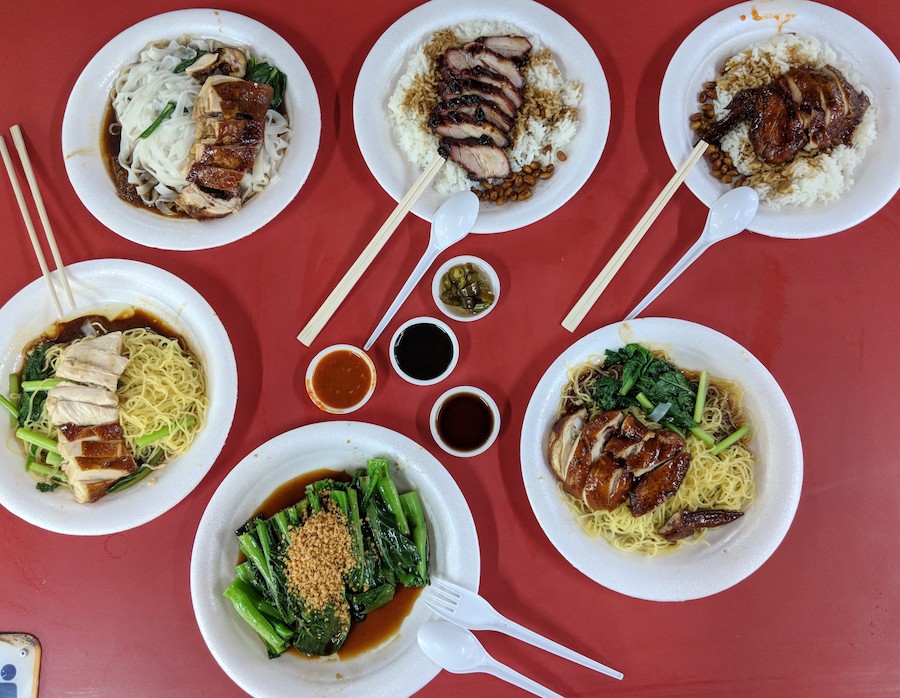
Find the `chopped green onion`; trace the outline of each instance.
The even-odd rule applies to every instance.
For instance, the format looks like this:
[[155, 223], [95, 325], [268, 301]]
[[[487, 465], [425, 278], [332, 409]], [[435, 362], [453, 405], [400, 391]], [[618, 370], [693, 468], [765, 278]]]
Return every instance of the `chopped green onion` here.
[[729, 447], [737, 442], [749, 433], [749, 424], [745, 424], [731, 434], [723, 439], [711, 449], [710, 453], [713, 455], [717, 455]]
[[708, 374], [706, 370], [702, 370], [700, 376], [697, 391], [697, 397], [693, 414], [693, 418], [695, 422], [700, 423], [702, 419], [703, 410], [704, 410], [708, 386]]
[[162, 110], [157, 118], [148, 128], [139, 135], [139, 138], [145, 139], [151, 135], [170, 114], [174, 111], [176, 104], [173, 102], [169, 102]]
[[31, 430], [24, 428], [18, 428], [15, 433], [16, 437], [27, 443], [36, 445], [40, 448], [59, 455], [58, 444], [57, 442], [45, 436]]

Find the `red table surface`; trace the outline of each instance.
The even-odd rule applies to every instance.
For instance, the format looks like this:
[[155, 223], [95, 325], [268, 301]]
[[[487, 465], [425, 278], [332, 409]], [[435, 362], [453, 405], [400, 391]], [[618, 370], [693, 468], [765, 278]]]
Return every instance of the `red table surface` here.
[[[621, 318], [696, 238], [708, 211], [685, 187], [678, 191], [641, 245], [573, 336], [559, 323], [672, 174], [658, 127], [658, 93], [669, 58], [692, 28], [730, 3], [715, 0], [596, 3], [550, 0], [546, 4], [574, 24], [597, 53], [609, 81], [613, 109], [609, 141], [593, 176], [571, 201], [549, 217], [514, 233], [471, 237], [443, 256], [469, 252], [489, 259], [502, 277], [503, 297], [490, 318], [456, 328], [463, 358], [449, 381], [426, 388], [407, 385], [390, 369], [384, 340], [372, 352], [380, 375], [376, 394], [353, 418], [397, 430], [423, 445], [447, 467], [468, 499], [481, 540], [482, 593], [505, 613], [626, 673], [620, 684], [505, 637], [481, 633], [492, 654], [567, 696], [900, 695], [900, 566], [894, 543], [898, 528], [897, 430], [900, 242], [900, 202], [895, 198], [877, 214], [843, 234], [800, 242], [744, 234], [713, 247], [649, 309], [648, 314], [682, 318], [723, 331], [755, 354], [778, 379], [795, 412], [805, 450], [804, 486], [797, 515], [783, 543], [762, 567], [739, 585], [708, 598], [678, 604], [631, 599], [599, 586], [569, 565], [547, 540], [530, 509], [522, 482], [518, 455], [522, 418], [534, 387], [549, 363], [579, 336]], [[220, 3], [221, 8], [248, 14], [273, 28], [296, 48], [315, 80], [323, 115], [321, 146], [311, 175], [295, 200], [274, 221], [248, 238], [220, 248], [189, 253], [154, 250], [126, 241], [100, 225], [79, 202], [66, 177], [60, 143], [61, 121], [71, 86], [92, 55], [119, 32], [153, 13], [190, 6], [178, 3], [46, 2], [7, 4], [1, 29], [8, 92], [0, 109], [2, 130], [22, 124], [64, 259], [127, 258], [155, 264], [187, 280], [212, 304], [232, 339], [239, 371], [239, 405], [225, 448], [202, 484], [173, 510], [140, 528], [109, 536], [73, 537], [46, 532], [2, 510], [0, 630], [33, 632], [44, 646], [41, 683], [45, 696], [243, 695], [211, 657], [195, 621], [188, 587], [193, 535], [207, 503], [222, 479], [251, 450], [287, 429], [331, 419], [312, 405], [302, 381], [311, 356], [330, 343], [362, 344], [426, 244], [428, 224], [410, 215], [310, 349], [294, 338], [395, 205], [370, 174], [356, 145], [351, 114], [355, 78], [373, 42], [415, 3], [410, 0], [381, 0], [363, 8], [354, 0], [296, 3]], [[483, 455], [464, 460], [442, 454], [430, 436], [426, 417], [435, 398], [452, 383], [481, 385], [500, 401], [503, 424], [498, 442]], [[7, 178], [1, 177], [0, 206], [3, 245], [0, 299], [5, 301], [39, 274]], [[872, 28], [895, 52], [900, 44], [900, 4], [889, 0], [836, 0], [830, 3]], [[484, 675], [457, 676], [444, 672], [420, 692], [422, 696], [517, 695], [518, 690]], [[386, 330], [415, 315], [436, 313], [427, 284], [421, 284]]]

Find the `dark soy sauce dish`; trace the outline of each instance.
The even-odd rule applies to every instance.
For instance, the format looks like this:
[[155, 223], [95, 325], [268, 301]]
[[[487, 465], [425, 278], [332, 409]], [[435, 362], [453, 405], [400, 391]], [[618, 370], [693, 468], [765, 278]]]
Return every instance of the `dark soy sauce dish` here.
[[430, 417], [430, 429], [437, 444], [446, 452], [461, 457], [471, 457], [484, 452], [493, 444], [499, 432], [500, 424], [499, 410], [495, 402], [484, 390], [471, 386], [460, 386], [449, 390], [439, 397], [432, 409]]
[[442, 321], [428, 317], [418, 317], [403, 323], [393, 335], [390, 347], [390, 361], [396, 372], [408, 382], [418, 385], [432, 385], [447, 377], [455, 367], [458, 361], [459, 349], [457, 338], [450, 327]]

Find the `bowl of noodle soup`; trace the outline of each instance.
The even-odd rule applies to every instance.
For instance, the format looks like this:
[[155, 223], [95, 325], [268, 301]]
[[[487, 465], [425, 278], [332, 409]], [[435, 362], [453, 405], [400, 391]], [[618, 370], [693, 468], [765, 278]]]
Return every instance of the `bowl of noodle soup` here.
[[[249, 235], [269, 222], [293, 200], [309, 175], [318, 149], [322, 121], [317, 93], [306, 65], [284, 39], [261, 23], [238, 14], [216, 10], [194, 9], [165, 13], [140, 22], [118, 35], [95, 55], [78, 78], [69, 97], [63, 121], [62, 146], [68, 177], [83, 204], [100, 222], [124, 238], [150, 247], [179, 250], [203, 249], [227, 244]], [[266, 113], [264, 138], [252, 166], [240, 183], [241, 207], [235, 212], [216, 219], [197, 221], [186, 216], [170, 216], [174, 201], [185, 184], [196, 135], [191, 108], [203, 84], [175, 68], [183, 61], [204, 52], [227, 47], [236, 48], [255, 60], [275, 66], [287, 76], [283, 105]], [[120, 198], [108, 158], [115, 155], [125, 168], [129, 183], [136, 186], [135, 204]], [[139, 138], [168, 103], [172, 105], [171, 114], [160, 122], [150, 137]], [[114, 122], [112, 140], [108, 131]]]
[[[147, 264], [126, 260], [91, 260], [66, 267], [77, 305], [59, 324], [43, 279], [36, 279], [0, 308], [0, 371], [4, 377], [3, 394], [7, 395], [7, 377], [20, 371], [27, 349], [46, 334], [62, 330], [61, 341], [83, 334], [88, 325], [123, 331], [124, 354], [130, 359], [115, 389], [119, 405], [119, 417], [128, 451], [139, 465], [152, 461], [153, 467], [142, 473], [143, 481], [88, 503], [78, 503], [71, 489], [62, 486], [48, 492], [39, 491], [31, 474], [25, 471], [23, 447], [8, 420], [4, 424], [4, 439], [0, 454], [0, 504], [20, 518], [47, 530], [74, 535], [103, 535], [130, 529], [160, 516], [190, 494], [219, 456], [230, 428], [237, 399], [236, 367], [230, 340], [215, 312], [193, 288], [172, 274]], [[137, 435], [148, 435], [172, 420], [171, 413], [192, 416], [166, 438], [143, 445]], [[54, 365], [65, 342], [51, 346], [44, 359], [49, 365]], [[53, 428], [32, 422], [26, 426], [38, 432]]]
[[[678, 601], [699, 598], [723, 591], [747, 577], [764, 563], [786, 536], [798, 504], [802, 482], [802, 449], [798, 429], [788, 401], [772, 375], [752, 354], [731, 339], [702, 325], [667, 318], [643, 318], [604, 327], [575, 342], [552, 363], [538, 384], [526, 410], [521, 437], [521, 464], [526, 493], [541, 528], [567, 561], [597, 583], [625, 595], [656, 601]], [[607, 349], [615, 350], [633, 341], [664, 355], [684, 371], [708, 371], [712, 385], [728, 382], [720, 398], [713, 397], [704, 413], [702, 426], [721, 435], [736, 426], [725, 413], [733, 409], [726, 404], [741, 390], [740, 412], [752, 425], [748, 443], [724, 460], [704, 452], [692, 437], [686, 440], [692, 459], [684, 484], [669, 501], [637, 520], [624, 506], [613, 512], [581, 512], [560, 489], [547, 457], [548, 435], [559, 413], [564, 391], [587, 362], [594, 366]], [[699, 541], [663, 546], [651, 536], [674, 509], [713, 508], [744, 509], [744, 515], [733, 523], [705, 532]], [[752, 461], [752, 480], [734, 476], [748, 470]], [[619, 545], [610, 544], [609, 538], [619, 538]], [[577, 520], [587, 514], [588, 522]]]

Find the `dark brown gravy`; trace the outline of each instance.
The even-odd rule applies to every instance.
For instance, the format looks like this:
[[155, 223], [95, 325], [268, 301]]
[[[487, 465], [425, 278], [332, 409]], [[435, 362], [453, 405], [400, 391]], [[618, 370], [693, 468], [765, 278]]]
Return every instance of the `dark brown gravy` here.
[[[362, 623], [354, 623], [345, 643], [335, 655], [342, 659], [348, 659], [372, 649], [385, 642], [397, 633], [403, 621], [407, 617], [421, 592], [421, 588], [408, 588], [398, 585], [393, 599], [384, 606], [370, 613]], [[297, 477], [281, 485], [262, 503], [254, 514], [268, 518], [283, 509], [300, 501], [305, 495], [305, 489], [308, 484], [326, 478], [332, 478], [339, 481], [350, 481], [349, 473], [324, 469], [319, 469]], [[296, 656], [306, 659], [317, 659], [291, 648], [290, 652]], [[240, 554], [237, 565], [244, 561], [244, 557]]]

